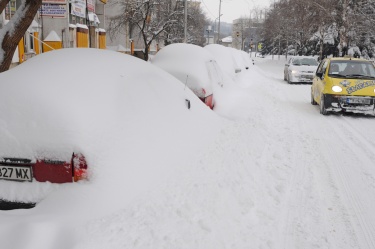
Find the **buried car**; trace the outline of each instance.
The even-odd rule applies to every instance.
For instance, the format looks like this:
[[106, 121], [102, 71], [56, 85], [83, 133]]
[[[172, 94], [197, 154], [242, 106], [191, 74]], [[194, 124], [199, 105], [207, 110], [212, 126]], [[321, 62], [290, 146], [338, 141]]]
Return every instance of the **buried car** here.
[[[190, 119], [187, 113], [199, 117], [198, 124], [210, 118], [211, 111], [188, 89], [171, 75], [151, 64], [130, 56], [114, 52], [95, 49], [65, 49], [41, 54], [12, 69], [0, 74], [0, 206], [4, 204], [4, 209], [10, 209], [8, 203], [25, 203], [36, 204], [36, 209], [41, 206], [46, 206], [51, 199], [66, 196], [78, 198], [73, 205], [80, 206], [88, 205], [93, 206], [95, 201], [109, 198], [108, 203], [118, 201], [112, 196], [108, 196], [107, 192], [117, 193], [118, 181], [113, 181], [121, 175], [123, 185], [132, 183], [132, 179], [139, 177], [137, 173], [140, 166], [146, 167], [138, 153], [134, 153], [134, 147], [149, 151], [154, 151], [154, 145], [149, 140], [168, 141], [172, 139], [165, 135], [164, 126], [172, 137], [183, 137], [186, 141], [197, 136], [184, 137], [181, 127]], [[144, 181], [140, 179], [131, 186], [146, 185], [153, 180]], [[185, 99], [189, 99], [193, 107], [189, 111], [186, 107]], [[165, 125], [165, 119], [177, 126], [172, 129]], [[89, 202], [86, 193], [94, 193], [101, 198], [91, 195]], [[152, 129], [139, 128], [151, 123]], [[65, 212], [66, 207], [61, 204], [61, 211]], [[86, 196], [85, 201], [81, 201], [80, 196]], [[157, 160], [158, 155], [153, 155], [153, 160]], [[155, 134], [155, 129], [163, 131]], [[77, 181], [86, 177], [87, 180]], [[163, 164], [169, 161], [164, 159]], [[206, 115], [197, 114], [202, 112]]]
[[312, 83], [315, 71], [316, 71], [318, 64], [318, 62], [312, 57], [307, 57], [297, 56], [295, 57], [291, 57], [285, 65], [284, 70], [284, 80], [288, 82], [289, 84], [294, 83]]
[[368, 114], [374, 115], [375, 87], [375, 67], [373, 62], [364, 59], [344, 58], [329, 58], [322, 61], [318, 68], [311, 87], [311, 104], [315, 105], [319, 104], [321, 114], [325, 115], [331, 112], [348, 112]]
[[194, 92], [206, 105], [212, 109], [214, 106], [213, 87], [218, 85], [223, 86], [223, 77], [220, 68], [209, 52], [198, 46], [190, 44], [172, 44], [163, 48], [156, 54], [152, 60], [152, 64], [164, 70], [174, 76]]

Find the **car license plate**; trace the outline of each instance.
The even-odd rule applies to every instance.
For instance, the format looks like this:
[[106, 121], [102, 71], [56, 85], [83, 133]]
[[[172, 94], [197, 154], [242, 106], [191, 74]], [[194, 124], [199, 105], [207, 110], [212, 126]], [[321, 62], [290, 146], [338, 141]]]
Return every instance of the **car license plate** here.
[[311, 75], [302, 75], [301, 77], [304, 79], [312, 80], [313, 78], [313, 76]]
[[367, 105], [371, 103], [371, 100], [370, 99], [360, 98], [347, 98], [346, 101], [346, 103], [351, 104], [367, 104]]
[[32, 167], [30, 166], [16, 166], [0, 165], [0, 179], [8, 180], [21, 181], [27, 181], [31, 182], [32, 180]]

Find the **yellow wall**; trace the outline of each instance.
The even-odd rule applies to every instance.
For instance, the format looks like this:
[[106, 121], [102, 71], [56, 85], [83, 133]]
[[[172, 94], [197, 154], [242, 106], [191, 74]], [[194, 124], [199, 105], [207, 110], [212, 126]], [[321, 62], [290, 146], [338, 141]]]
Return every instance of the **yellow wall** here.
[[18, 45], [19, 59], [19, 63], [22, 63], [24, 61], [25, 57], [25, 53], [24, 38], [21, 38], [21, 39]]
[[88, 48], [88, 38], [89, 40], [88, 33], [88, 29], [78, 28], [77, 29], [77, 33], [76, 37], [77, 41], [77, 47]]
[[106, 33], [104, 32], [99, 32], [99, 49], [106, 49]]
[[35, 32], [33, 33], [34, 39], [34, 50], [36, 54], [40, 54], [40, 50], [39, 43], [38, 39], [37, 39], [39, 35], [39, 32]]
[[[52, 50], [55, 49], [61, 49], [62, 47], [62, 42], [60, 41], [44, 41], [43, 46], [43, 52], [47, 52]], [[51, 46], [53, 48], [50, 48]], [[50, 47], [48, 47], [49, 45]]]

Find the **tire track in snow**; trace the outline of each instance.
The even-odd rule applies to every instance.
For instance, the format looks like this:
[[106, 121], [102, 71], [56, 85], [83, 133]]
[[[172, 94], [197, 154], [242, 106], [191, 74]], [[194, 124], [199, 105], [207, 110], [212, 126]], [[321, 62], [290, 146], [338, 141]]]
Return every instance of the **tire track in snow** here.
[[[318, 127], [318, 130], [327, 130], [326, 124], [322, 123], [316, 124], [316, 119], [319, 114], [307, 118], [311, 119], [306, 122], [306, 116], [297, 114], [304, 108], [310, 108], [308, 102], [303, 99], [296, 98], [296, 93], [304, 95], [305, 87], [308, 91], [309, 86], [299, 85], [292, 85], [283, 84], [282, 80], [273, 76], [265, 75], [270, 80], [279, 80], [280, 82], [270, 82], [270, 86], [274, 86], [278, 88], [278, 95], [284, 96], [285, 102], [289, 103], [288, 109], [295, 112], [294, 121], [294, 132], [305, 138], [306, 147], [302, 148], [297, 147], [303, 142], [294, 142], [298, 145], [293, 149], [300, 152], [299, 156], [294, 156], [295, 171], [292, 177], [288, 194], [288, 198], [283, 209], [287, 212], [285, 223], [284, 242], [282, 243], [286, 249], [293, 248], [327, 248], [333, 246], [333, 248], [351, 248], [358, 248], [356, 238], [350, 235], [353, 231], [345, 216], [345, 206], [340, 197], [332, 172], [330, 164], [324, 159], [320, 158], [319, 152], [320, 140], [313, 140], [323, 135], [313, 131]], [[309, 219], [314, 219], [313, 223], [309, 223]], [[329, 202], [329, 208], [325, 208]], [[288, 112], [284, 115], [290, 115]], [[344, 226], [344, 230], [340, 229]]]
[[[369, 149], [365, 146], [369, 144], [365, 138], [361, 140], [356, 140], [355, 144], [359, 146], [350, 146], [350, 151], [348, 147], [342, 146], [341, 149], [345, 151], [343, 154], [351, 154], [353, 159], [349, 162], [343, 160], [341, 156], [337, 155], [337, 151], [330, 146], [326, 146], [328, 152], [330, 152], [328, 158], [338, 174], [338, 180], [346, 197], [348, 200], [350, 210], [352, 210], [356, 219], [350, 218], [353, 225], [358, 226], [360, 231], [356, 231], [356, 236], [360, 238], [361, 248], [366, 248], [371, 249], [375, 248], [375, 227], [372, 220], [366, 218], [374, 211], [370, 208], [366, 210], [358, 193], [362, 189], [356, 184], [363, 183], [360, 178], [356, 181], [352, 181], [355, 176], [353, 169], [359, 169], [363, 172], [363, 165], [373, 165], [373, 160], [367, 156], [371, 154]], [[341, 144], [345, 144], [349, 140], [354, 142], [353, 133], [358, 136], [358, 132], [353, 132], [353, 130], [346, 119], [346, 125], [337, 130], [333, 130], [335, 135], [341, 142]], [[332, 118], [328, 120], [331, 125], [337, 125], [338, 117], [334, 122]], [[371, 188], [361, 187], [366, 190], [371, 192]], [[369, 197], [374, 196], [375, 192], [373, 195], [368, 194]], [[347, 130], [343, 133], [341, 129]], [[372, 151], [374, 150], [374, 146], [372, 146]], [[359, 148], [365, 149], [363, 150], [357, 148]]]

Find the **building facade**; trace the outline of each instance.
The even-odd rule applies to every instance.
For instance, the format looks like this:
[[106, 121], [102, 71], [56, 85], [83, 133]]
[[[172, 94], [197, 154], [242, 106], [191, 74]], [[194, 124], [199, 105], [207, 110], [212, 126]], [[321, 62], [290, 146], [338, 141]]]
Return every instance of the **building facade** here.
[[251, 52], [257, 51], [260, 36], [259, 35], [260, 28], [263, 24], [264, 20], [263, 18], [240, 18], [233, 21], [232, 42], [232, 47], [241, 50], [248, 52], [253, 51]]
[[[36, 15], [32, 23], [18, 45], [12, 61], [12, 66], [19, 64], [36, 55], [56, 49], [67, 48], [86, 47], [102, 49], [106, 49], [105, 12], [105, 6], [108, 0], [43, 0], [42, 5]], [[0, 14], [0, 28], [7, 24], [15, 14], [18, 8], [22, 4], [22, 0], [10, 0], [4, 11]]]

